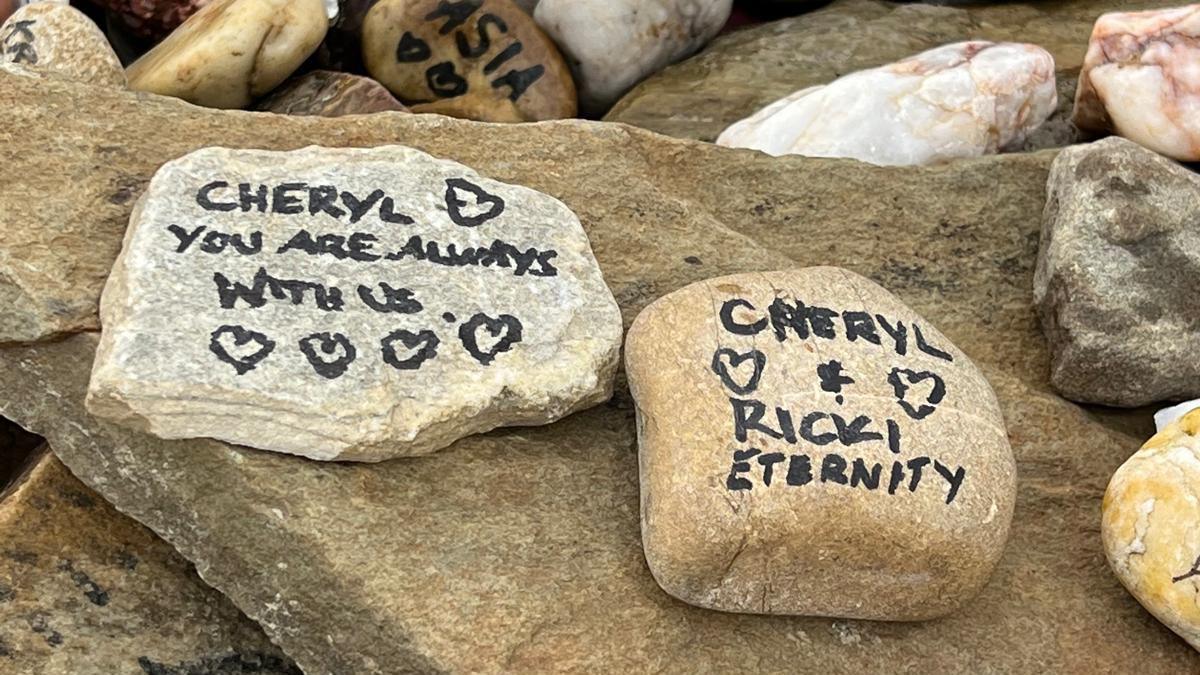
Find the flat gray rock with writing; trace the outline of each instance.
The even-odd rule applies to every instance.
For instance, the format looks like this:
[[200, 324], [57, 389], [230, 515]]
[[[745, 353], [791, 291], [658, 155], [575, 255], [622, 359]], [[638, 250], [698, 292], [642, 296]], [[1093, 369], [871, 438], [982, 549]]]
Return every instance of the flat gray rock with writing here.
[[485, 179], [464, 166], [401, 146], [370, 149], [309, 148], [288, 152], [207, 148], [162, 166], [132, 214], [124, 245], [101, 299], [102, 338], [88, 393], [89, 411], [164, 438], [206, 437], [323, 460], [373, 461], [433, 452], [463, 437], [502, 426], [545, 424], [610, 397], [621, 341], [621, 317], [577, 217], [560, 201], [529, 189]]

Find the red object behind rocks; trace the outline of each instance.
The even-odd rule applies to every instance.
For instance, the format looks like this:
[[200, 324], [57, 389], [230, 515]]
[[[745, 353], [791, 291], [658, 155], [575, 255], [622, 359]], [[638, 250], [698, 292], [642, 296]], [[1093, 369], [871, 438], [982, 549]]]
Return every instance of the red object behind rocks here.
[[167, 35], [211, 0], [92, 0], [98, 5], [118, 15], [133, 35], [157, 41]]

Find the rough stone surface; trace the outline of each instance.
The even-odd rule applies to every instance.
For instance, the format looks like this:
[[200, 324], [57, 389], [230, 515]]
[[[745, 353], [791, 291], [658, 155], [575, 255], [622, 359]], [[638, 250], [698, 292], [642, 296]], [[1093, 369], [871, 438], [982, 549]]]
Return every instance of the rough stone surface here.
[[[795, 91], [830, 82], [847, 73], [881, 66], [935, 47], [964, 40], [1015, 41], [1040, 45], [1053, 55], [1060, 74], [1078, 72], [1096, 16], [1107, 8], [1170, 6], [1170, 0], [1071, 0], [1031, 3], [1003, 3], [950, 7], [919, 3], [893, 3], [874, 0], [838, 0], [827, 7], [795, 17], [735, 31], [718, 37], [701, 53], [644, 81], [614, 106], [605, 119], [627, 123], [674, 136], [711, 141], [730, 124]], [[1073, 91], [1065, 102], [1069, 113]]]
[[186, 560], [150, 531], [120, 513], [71, 475], [55, 457], [43, 450], [17, 487], [0, 497], [0, 671], [7, 673], [58, 675], [245, 675], [300, 675], [295, 665], [270, 643], [259, 628], [216, 591], [202, 583]]
[[[82, 408], [94, 338], [0, 350], [0, 366], [7, 375], [0, 410], [50, 438], [60, 456], [92, 485], [175, 544], [213, 584], [259, 621], [308, 672], [592, 670], [795, 670], [798, 663], [819, 672], [893, 671], [901, 663], [930, 672], [961, 672], [964, 663], [991, 672], [1094, 672], [1098, 663], [1115, 672], [1176, 673], [1200, 669], [1197, 654], [1140, 607], [1108, 570], [1098, 535], [1098, 506], [1110, 475], [1152, 431], [1149, 411], [1082, 410], [1054, 395], [1046, 379], [1050, 363], [1032, 304], [1032, 274], [1051, 152], [967, 160], [947, 167], [886, 169], [849, 161], [777, 158], [669, 139], [625, 127], [576, 122], [520, 126], [474, 124], [430, 116], [377, 116], [331, 119], [257, 115], [197, 109], [170, 100], [0, 75], [12, 127], [0, 128], [0, 178], [9, 186], [0, 215], [0, 250], [26, 252], [81, 309], [58, 320], [92, 325], [103, 274], [86, 274], [114, 261], [134, 201], [159, 165], [201, 147], [218, 144], [289, 149], [314, 143], [359, 146], [399, 142], [472, 165], [499, 180], [521, 183], [560, 198], [579, 215], [627, 323], [651, 301], [688, 283], [723, 274], [845, 261], [846, 266], [892, 290], [981, 366], [1000, 399], [1021, 478], [1010, 541], [991, 581], [971, 606], [942, 620], [912, 624], [749, 616], [693, 609], [661, 592], [646, 567], [640, 543], [635, 425], [631, 399], [621, 386], [613, 402], [548, 426], [475, 436], [431, 457], [369, 465], [317, 463], [278, 454], [236, 450], [211, 441], [161, 441], [94, 420]], [[57, 256], [28, 247], [41, 234], [11, 225], [33, 220], [48, 203], [58, 216]], [[62, 147], [52, 162], [32, 148]], [[62, 266], [67, 250], [79, 261], [77, 270]], [[47, 301], [53, 286], [29, 287]]]
[[445, 3], [440, 0], [381, 0], [372, 7], [363, 22], [363, 58], [369, 72], [418, 113], [435, 113], [490, 122], [529, 122], [573, 117], [577, 112], [576, 88], [570, 71], [554, 43], [522, 9], [509, 0], [485, 0], [467, 3]]
[[716, 139], [719, 145], [760, 150], [772, 155], [794, 154], [823, 157], [846, 157], [883, 165], [915, 165], [983, 155], [1020, 147], [1030, 132], [1042, 124], [1058, 106], [1053, 58], [1037, 45], [974, 41], [943, 46], [888, 65], [846, 75], [826, 85], [804, 88], [731, 125]]
[[345, 115], [408, 110], [384, 86], [370, 78], [342, 72], [324, 71], [314, 71], [286, 83], [255, 106], [258, 110], [283, 114], [335, 117]]
[[538, 23], [564, 51], [576, 76], [581, 107], [589, 114], [602, 115], [628, 90], [647, 76], [696, 52], [719, 32], [730, 16], [731, 0], [542, 0], [537, 6], [534, 15]]
[[1200, 518], [1200, 504], [1195, 497], [1200, 485], [1200, 411], [1193, 411], [1154, 436], [1114, 474], [1104, 497], [1102, 531], [1105, 551], [1113, 571], [1133, 596], [1151, 613], [1195, 648], [1200, 651], [1200, 606], [1196, 603], [1200, 590], [1200, 532], [1195, 525]]
[[822, 268], [726, 276], [691, 285], [655, 301], [633, 323], [626, 346], [628, 376], [638, 415], [642, 534], [649, 569], [666, 592], [693, 605], [726, 611], [908, 621], [941, 617], [961, 607], [982, 589], [1004, 549], [1016, 494], [1015, 467], [995, 393], [973, 363], [927, 322], [873, 282], [840, 268]]
[[40, 72], [51, 73], [82, 82], [123, 87], [126, 83], [125, 73], [115, 53], [100, 29], [83, 13], [67, 5], [53, 2], [39, 2], [19, 9], [0, 26], [0, 63], [8, 63]]
[[141, 38], [153, 40], [159, 40], [167, 35], [211, 0], [95, 0], [96, 4], [104, 7], [117, 15], [124, 26], [134, 34]]
[[500, 427], [545, 424], [610, 398], [623, 331], [619, 309], [602, 277], [579, 220], [562, 202], [532, 190], [484, 178], [465, 166], [402, 146], [368, 149], [309, 148], [288, 152], [209, 148], [161, 167], [133, 212], [121, 254], [106, 285], [101, 304], [103, 335], [88, 397], [88, 410], [164, 438], [206, 437], [323, 460], [373, 461], [435, 452], [462, 437]]
[[130, 66], [127, 72], [131, 89], [177, 97], [199, 105], [220, 108], [241, 108], [274, 89], [298, 68], [318, 47], [329, 28], [324, 0], [214, 0], [197, 12], [164, 40]]
[[1184, 161], [1200, 161], [1200, 127], [1192, 111], [1200, 104], [1200, 85], [1195, 74], [1195, 64], [1200, 55], [1200, 4], [1166, 10], [1104, 14], [1096, 21], [1082, 69], [1076, 99], [1074, 121], [1079, 128], [1089, 132], [1113, 132], [1165, 155]]
[[1200, 180], [1190, 171], [1125, 139], [1113, 138], [1067, 149], [1059, 155], [1050, 174], [1034, 293], [1052, 356], [1051, 382], [1062, 395], [1076, 401], [1128, 407], [1200, 396], [1200, 365], [1193, 356], [1200, 348], [1200, 319], [1195, 312], [1195, 299], [1200, 291], [1200, 233], [1193, 216], [1200, 207]]

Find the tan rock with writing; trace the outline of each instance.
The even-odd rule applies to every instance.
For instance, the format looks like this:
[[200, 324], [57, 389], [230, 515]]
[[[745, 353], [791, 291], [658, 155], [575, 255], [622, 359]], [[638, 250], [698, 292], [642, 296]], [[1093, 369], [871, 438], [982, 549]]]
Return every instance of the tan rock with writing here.
[[1200, 503], [1197, 498], [1200, 487], [1200, 410], [1195, 410], [1163, 429], [1118, 469], [1110, 481], [1103, 503], [1102, 536], [1109, 564], [1121, 582], [1147, 610], [1196, 649], [1200, 650], [1200, 538]]
[[609, 398], [618, 361], [622, 330], [619, 309], [601, 274], [579, 219], [560, 201], [530, 189], [489, 180], [462, 165], [399, 146], [370, 149], [309, 148], [288, 152], [208, 148], [169, 163], [158, 171], [132, 215], [123, 248], [101, 298], [102, 336], [89, 388], [89, 411], [164, 438], [206, 437], [323, 460], [371, 461], [434, 452], [465, 436], [504, 426], [545, 424]]
[[554, 43], [545, 35], [530, 16], [510, 0], [474, 0], [470, 2], [447, 3], [436, 0], [382, 0], [369, 11], [363, 23], [363, 57], [369, 72], [418, 113], [433, 113], [491, 122], [524, 122], [574, 117], [577, 111], [576, 89], [570, 71]]
[[653, 303], [634, 321], [626, 345], [627, 370], [638, 413], [643, 543], [651, 571], [664, 590], [681, 600], [707, 608], [748, 613], [816, 615], [879, 620], [924, 620], [946, 615], [974, 597], [985, 584], [1005, 545], [1015, 499], [1015, 466], [994, 392], [975, 366], [937, 330], [885, 290], [863, 277], [835, 267], [721, 277], [690, 285]]
[[329, 28], [324, 0], [214, 0], [189, 18], [162, 42], [128, 68], [128, 76], [131, 89], [177, 97], [199, 105], [218, 108], [242, 108], [275, 88], [297, 69], [317, 49]]
[[38, 2], [19, 9], [0, 26], [0, 64], [9, 63], [38, 72], [55, 74], [74, 80], [95, 84], [124, 87], [126, 83], [125, 73], [117, 56], [102, 32], [86, 15], [68, 5], [51, 2]]

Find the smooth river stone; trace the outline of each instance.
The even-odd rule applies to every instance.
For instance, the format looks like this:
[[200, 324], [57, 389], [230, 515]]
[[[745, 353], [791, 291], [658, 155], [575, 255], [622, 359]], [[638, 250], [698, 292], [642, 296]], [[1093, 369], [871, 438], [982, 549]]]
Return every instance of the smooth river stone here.
[[874, 282], [841, 268], [821, 268], [728, 276], [696, 283], [656, 301], [639, 315], [630, 330], [626, 347], [627, 372], [637, 411], [640, 465], [642, 538], [651, 573], [666, 592], [687, 603], [724, 611], [906, 621], [939, 618], [963, 606], [982, 590], [1005, 547], [1016, 496], [1015, 465], [997, 398], [978, 368], [931, 325]]
[[333, 71], [313, 71], [285, 84], [255, 106], [258, 110], [283, 114], [333, 117], [391, 111], [407, 111], [406, 107], [396, 99], [384, 86], [368, 77]]
[[129, 67], [127, 72], [131, 89], [177, 97], [198, 105], [217, 108], [242, 108], [275, 88], [297, 69], [319, 46], [328, 28], [325, 0], [214, 0], [195, 14], [157, 46]]
[[1057, 104], [1054, 60], [1048, 52], [1036, 45], [975, 41], [942, 46], [892, 64], [843, 76], [827, 85], [806, 88], [765, 107], [757, 113], [728, 127], [716, 141], [721, 146], [757, 149], [772, 155], [796, 154], [819, 157], [847, 157], [881, 165], [917, 165], [995, 153], [1017, 146], [1053, 113]]
[[50, 73], [86, 83], [123, 87], [126, 83], [125, 73], [118, 58], [101, 30], [83, 13], [67, 5], [54, 2], [39, 2], [19, 8], [0, 27], [0, 63], [14, 64], [41, 73]]
[[1196, 297], [1200, 282], [1200, 233], [1195, 214], [1200, 213], [1200, 177], [1185, 167], [1122, 137], [1065, 148], [1055, 159], [1047, 183], [1048, 202], [1044, 211], [1033, 294], [1050, 354], [1049, 381], [1063, 397], [1079, 402], [1125, 407], [1200, 398], [1200, 333], [1197, 329]]
[[732, 0], [541, 0], [536, 7], [534, 15], [538, 23], [557, 43], [567, 56], [575, 74], [582, 110], [593, 115], [602, 115], [623, 95], [640, 81], [667, 66], [691, 55], [705, 45], [721, 30], [730, 15]]
[[1195, 649], [1200, 650], [1200, 538], [1200, 501], [1196, 498], [1200, 489], [1200, 409], [1189, 413], [1154, 436], [1113, 475], [1103, 501], [1102, 536], [1109, 564], [1123, 585], [1156, 618], [1187, 641]]
[[1195, 111], [1200, 105], [1200, 80], [1195, 65], [1200, 56], [1200, 4], [1178, 8], [1103, 15], [1095, 22], [1077, 89], [1074, 122], [1082, 130], [1099, 133], [1113, 132], [1164, 155], [1184, 161], [1200, 161], [1200, 124]]
[[577, 217], [560, 201], [530, 189], [486, 179], [464, 166], [397, 145], [373, 149], [308, 148], [286, 153], [212, 148], [198, 151], [160, 168], [132, 215], [123, 248], [101, 298], [102, 336], [88, 394], [89, 411], [163, 438], [206, 437], [323, 460], [373, 461], [434, 452], [465, 436], [504, 426], [545, 424], [610, 398], [622, 337], [621, 317]]
[[363, 58], [369, 72], [418, 113], [433, 113], [488, 122], [529, 122], [573, 117], [577, 111], [576, 91], [571, 73], [555, 45], [528, 14], [510, 0], [381, 0], [370, 9], [363, 23]]

